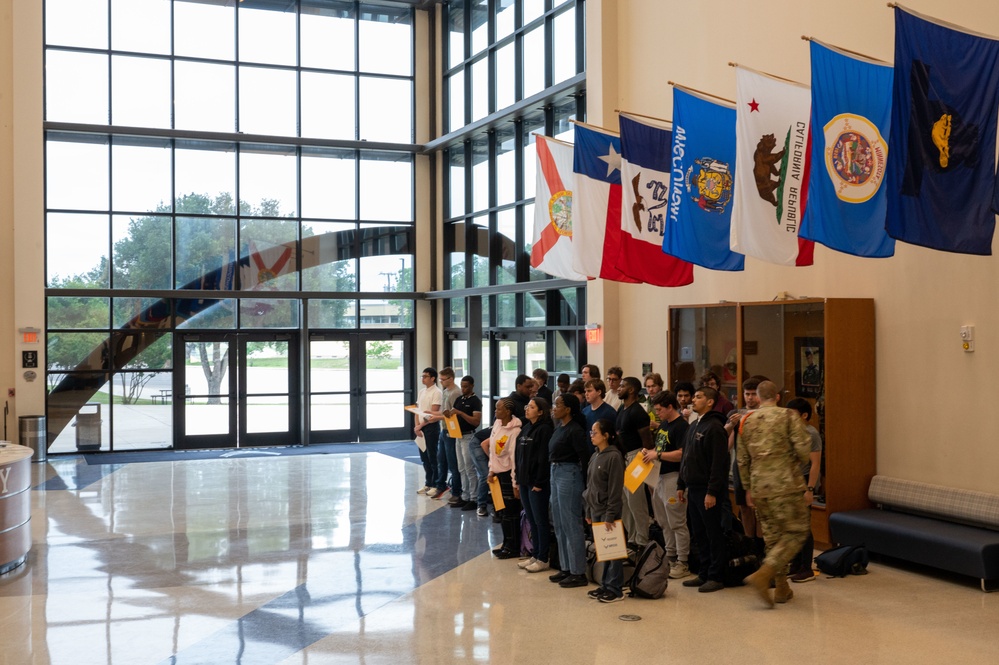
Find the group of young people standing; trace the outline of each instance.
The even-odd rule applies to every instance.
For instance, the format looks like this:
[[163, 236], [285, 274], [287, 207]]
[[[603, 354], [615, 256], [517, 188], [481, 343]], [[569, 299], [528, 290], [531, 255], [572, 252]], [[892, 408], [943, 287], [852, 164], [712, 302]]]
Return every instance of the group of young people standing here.
[[[562, 588], [587, 587], [586, 523], [611, 531], [621, 519], [631, 548], [641, 550], [647, 543], [653, 518], [661, 529], [673, 580], [692, 576], [688, 564], [692, 539], [702, 565], [697, 576], [683, 583], [704, 593], [722, 589], [724, 510], [728, 505], [730, 420], [718, 408], [720, 392], [706, 384], [695, 391], [691, 384], [678, 384], [673, 392], [664, 390], [660, 374], [645, 376], [646, 399], [641, 400], [642, 384], [636, 377], [623, 377], [620, 367], [610, 368], [606, 385], [594, 364], [582, 367], [583, 399], [559, 378], [559, 390], [554, 395], [548, 387], [545, 369], [517, 377], [515, 391], [495, 403], [493, 425], [476, 431], [482, 421], [482, 402], [474, 393], [474, 378], [465, 375], [456, 387], [453, 369], [437, 371], [425, 368], [417, 406], [422, 413], [413, 430], [428, 442], [421, 454], [427, 482], [418, 492], [439, 500], [450, 490], [449, 506], [487, 516], [492, 484], [496, 485], [503, 504], [494, 511], [502, 526], [503, 543], [492, 552], [497, 559], [521, 558], [519, 567], [532, 574], [550, 570], [556, 549], [558, 568], [548, 578]], [[658, 480], [649, 497], [643, 487], [633, 493], [624, 488], [624, 468], [639, 454], [646, 463], [660, 463]], [[587, 595], [605, 604], [624, 599], [623, 564], [619, 560], [605, 563], [601, 583]], [[521, 512], [530, 523], [530, 549], [527, 558], [521, 557]], [[441, 420], [454, 415], [463, 435], [457, 440], [441, 430]]]

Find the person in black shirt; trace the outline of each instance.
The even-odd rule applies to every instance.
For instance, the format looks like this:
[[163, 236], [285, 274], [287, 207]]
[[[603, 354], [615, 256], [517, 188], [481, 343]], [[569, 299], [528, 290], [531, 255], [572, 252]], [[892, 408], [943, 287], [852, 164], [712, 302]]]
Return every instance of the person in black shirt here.
[[534, 379], [538, 386], [536, 396], [542, 398], [550, 405], [553, 403], [553, 394], [552, 389], [548, 386], [549, 374], [544, 368], [535, 368], [532, 373]]
[[[461, 394], [455, 401], [452, 409], [444, 412], [446, 417], [453, 415], [457, 417], [462, 436], [456, 443], [457, 462], [462, 482], [461, 504], [457, 504], [463, 510], [475, 510], [478, 504], [479, 486], [479, 470], [474, 461], [476, 448], [481, 455], [481, 446], [474, 436], [476, 428], [481, 424], [482, 401], [474, 392], [474, 377], [464, 376], [460, 381]], [[487, 467], [488, 463], [483, 454], [481, 474], [484, 479], [488, 471]]]
[[541, 572], [548, 569], [551, 525], [549, 519], [550, 483], [549, 442], [554, 430], [548, 403], [540, 397], [534, 397], [525, 408], [525, 420], [516, 448], [516, 476], [522, 505], [531, 527], [532, 557], [517, 565], [531, 573]]
[[661, 391], [654, 394], [650, 401], [659, 425], [654, 436], [655, 449], [642, 451], [646, 462], [661, 461], [659, 478], [651, 499], [656, 521], [662, 528], [667, 556], [671, 563], [670, 578], [677, 579], [689, 576], [688, 560], [690, 548], [690, 539], [687, 523], [686, 507], [676, 497], [683, 443], [688, 429], [688, 422], [681, 416], [679, 403], [674, 394], [667, 391]]
[[531, 392], [534, 384], [533, 379], [529, 376], [522, 374], [517, 376], [515, 383], [515, 390], [507, 397], [513, 401], [512, 410], [513, 414], [523, 422], [525, 415], [524, 410], [531, 397]]
[[[626, 469], [641, 449], [652, 449], [652, 438], [649, 426], [650, 420], [648, 413], [638, 401], [638, 397], [641, 391], [641, 383], [636, 377], [630, 376], [622, 379], [618, 394], [622, 403], [617, 413], [616, 428], [618, 444], [625, 458]], [[626, 488], [623, 490], [624, 508], [622, 519], [629, 539], [640, 552], [649, 540], [649, 527], [651, 522], [645, 482], [633, 493]]]
[[700, 387], [694, 394], [692, 405], [699, 418], [689, 428], [684, 444], [677, 490], [678, 499], [687, 504], [688, 522], [701, 569], [696, 577], [683, 582], [683, 586], [698, 587], [700, 592], [713, 592], [724, 588], [725, 538], [723, 524], [724, 498], [728, 490], [728, 438], [724, 428], [725, 416], [714, 409], [717, 391], [708, 387]]
[[589, 585], [585, 572], [586, 563], [582, 497], [584, 486], [584, 471], [587, 467], [593, 448], [584, 429], [585, 423], [580, 411], [580, 402], [574, 395], [566, 394], [556, 398], [552, 416], [563, 425], [557, 428], [549, 440], [549, 459], [551, 463], [551, 506], [558, 546], [560, 571], [549, 577], [550, 581], [559, 583], [563, 587], [577, 587]]

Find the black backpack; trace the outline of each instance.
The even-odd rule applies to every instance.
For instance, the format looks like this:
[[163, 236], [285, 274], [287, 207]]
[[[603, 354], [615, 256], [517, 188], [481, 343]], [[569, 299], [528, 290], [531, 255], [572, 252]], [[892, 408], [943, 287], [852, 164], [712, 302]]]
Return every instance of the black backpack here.
[[669, 582], [670, 565], [665, 550], [658, 542], [651, 540], [643, 549], [636, 562], [635, 570], [629, 582], [629, 596], [634, 597], [654, 599], [661, 598], [665, 593]]
[[864, 546], [852, 545], [846, 545], [825, 551], [813, 559], [816, 565], [821, 572], [833, 577], [843, 577], [849, 574], [858, 575], [867, 574], [867, 566], [869, 561], [868, 552]]

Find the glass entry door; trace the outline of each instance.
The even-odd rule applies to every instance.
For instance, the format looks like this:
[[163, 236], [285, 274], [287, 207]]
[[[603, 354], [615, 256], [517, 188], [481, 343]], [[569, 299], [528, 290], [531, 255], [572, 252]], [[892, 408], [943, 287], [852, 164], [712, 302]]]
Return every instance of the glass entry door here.
[[403, 408], [415, 400], [412, 379], [408, 372], [411, 337], [410, 333], [359, 332], [355, 333], [315, 332], [309, 338], [309, 366], [310, 392], [309, 397], [310, 439], [311, 443], [403, 440], [411, 437], [410, 418]]
[[181, 344], [175, 345], [174, 406], [177, 437], [174, 446], [179, 449], [293, 445], [302, 443], [298, 337], [292, 333], [201, 333], [181, 335]]

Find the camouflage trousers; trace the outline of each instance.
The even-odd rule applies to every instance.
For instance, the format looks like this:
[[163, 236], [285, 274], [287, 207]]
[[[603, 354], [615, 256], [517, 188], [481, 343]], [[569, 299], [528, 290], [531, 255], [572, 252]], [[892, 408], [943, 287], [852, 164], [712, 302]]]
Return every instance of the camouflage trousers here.
[[763, 498], [753, 498], [757, 517], [761, 523], [766, 549], [766, 563], [773, 567], [778, 573], [785, 572], [789, 561], [800, 551], [810, 532], [810, 508], [805, 502], [802, 494], [793, 494], [783, 496]]

